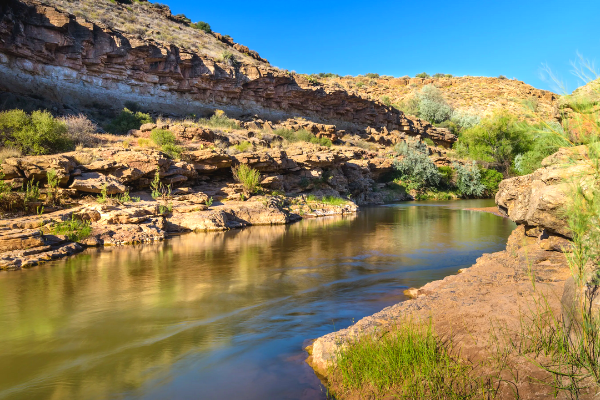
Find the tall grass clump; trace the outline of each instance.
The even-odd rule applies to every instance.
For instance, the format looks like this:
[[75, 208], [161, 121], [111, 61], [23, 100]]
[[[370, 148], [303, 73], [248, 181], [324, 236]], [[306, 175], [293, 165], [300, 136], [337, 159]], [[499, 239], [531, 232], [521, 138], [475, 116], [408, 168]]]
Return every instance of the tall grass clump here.
[[250, 195], [254, 193], [259, 189], [260, 185], [260, 173], [257, 169], [252, 168], [245, 164], [240, 164], [232, 168], [232, 171], [234, 178], [237, 182], [241, 183], [244, 189], [245, 195]]
[[70, 150], [74, 148], [73, 141], [69, 138], [68, 133], [67, 125], [63, 122], [55, 118], [48, 111], [35, 111], [29, 114], [21, 110], [12, 110], [0, 112], [0, 145], [16, 149], [25, 154], [39, 155], [57, 153]]
[[176, 140], [175, 135], [171, 132], [167, 130], [159, 129], [154, 129], [151, 133], [151, 139], [155, 144], [161, 148], [161, 150], [173, 158], [179, 158], [184, 150], [176, 144]]
[[232, 119], [228, 118], [224, 111], [220, 110], [216, 110], [215, 112], [209, 119], [203, 118], [199, 120], [199, 124], [212, 128], [224, 128], [233, 130], [236, 129], [240, 129], [240, 126], [238, 122]]
[[92, 231], [91, 225], [89, 222], [76, 219], [73, 214], [70, 220], [62, 221], [56, 223], [52, 226], [51, 231], [54, 235], [66, 235], [68, 239], [74, 242], [77, 242], [89, 237]]
[[473, 366], [463, 361], [458, 357], [449, 340], [443, 340], [434, 333], [431, 323], [427, 324], [406, 320], [387, 332], [376, 332], [364, 335], [340, 350], [337, 356], [335, 366], [331, 367], [330, 374], [339, 385], [342, 391], [359, 391], [363, 394], [369, 393], [368, 398], [429, 399], [486, 399], [494, 396], [495, 390], [490, 379], [473, 377]]

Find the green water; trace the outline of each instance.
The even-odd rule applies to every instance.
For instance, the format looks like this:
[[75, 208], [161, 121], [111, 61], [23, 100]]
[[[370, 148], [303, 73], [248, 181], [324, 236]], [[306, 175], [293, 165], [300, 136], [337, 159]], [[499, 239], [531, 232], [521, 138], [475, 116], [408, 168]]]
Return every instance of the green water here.
[[159, 244], [89, 250], [72, 258], [21, 271], [0, 273], [0, 399], [325, 399], [324, 389], [304, 361], [303, 342], [348, 325], [387, 306], [405, 300], [402, 290], [455, 273], [459, 268], [471, 265], [482, 253], [501, 250], [515, 224], [490, 214], [461, 210], [461, 208], [491, 206], [490, 201], [462, 201], [441, 203], [427, 202], [368, 208], [352, 216], [307, 220], [288, 226], [255, 227], [223, 233], [185, 234]]

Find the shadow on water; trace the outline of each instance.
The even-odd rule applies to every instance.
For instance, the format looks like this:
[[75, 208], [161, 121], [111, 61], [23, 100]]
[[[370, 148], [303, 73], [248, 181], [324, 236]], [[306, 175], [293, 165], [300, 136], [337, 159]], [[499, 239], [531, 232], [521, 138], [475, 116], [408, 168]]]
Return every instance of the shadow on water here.
[[306, 220], [290, 226], [255, 227], [222, 233], [185, 234], [159, 244], [89, 250], [76, 257], [17, 272], [0, 273], [0, 319], [4, 337], [0, 343], [0, 399], [63, 398], [92, 399], [162, 399], [166, 398], [187, 399], [325, 399], [325, 390], [304, 361], [303, 342], [348, 325], [387, 306], [405, 300], [402, 291], [454, 273], [461, 267], [469, 266], [483, 253], [501, 250], [515, 224], [490, 214], [460, 209], [493, 205], [488, 200], [438, 203], [408, 203], [366, 209], [353, 216]]

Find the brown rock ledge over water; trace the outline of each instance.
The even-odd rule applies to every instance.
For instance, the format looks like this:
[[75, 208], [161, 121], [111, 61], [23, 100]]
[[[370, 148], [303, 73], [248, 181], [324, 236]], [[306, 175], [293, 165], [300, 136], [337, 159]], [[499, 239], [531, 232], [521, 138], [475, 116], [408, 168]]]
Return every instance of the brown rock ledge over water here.
[[[339, 205], [329, 205], [321, 203], [285, 205], [276, 198], [253, 197], [253, 201], [230, 201], [209, 207], [202, 203], [206, 196], [199, 200], [188, 195], [176, 197], [170, 204], [173, 210], [167, 211], [161, 208], [158, 202], [151, 200], [113, 204], [99, 204], [93, 201], [84, 205], [39, 216], [30, 216], [0, 221], [0, 270], [16, 270], [77, 253], [83, 251], [86, 246], [113, 246], [166, 240], [170, 233], [197, 231], [221, 231], [253, 225], [274, 225], [291, 223], [305, 217], [316, 217], [328, 215], [355, 213], [359, 208], [353, 203], [349, 202]], [[72, 218], [91, 222], [92, 230], [91, 235], [78, 243], [72, 243], [66, 236], [50, 234], [52, 223], [71, 219]]]

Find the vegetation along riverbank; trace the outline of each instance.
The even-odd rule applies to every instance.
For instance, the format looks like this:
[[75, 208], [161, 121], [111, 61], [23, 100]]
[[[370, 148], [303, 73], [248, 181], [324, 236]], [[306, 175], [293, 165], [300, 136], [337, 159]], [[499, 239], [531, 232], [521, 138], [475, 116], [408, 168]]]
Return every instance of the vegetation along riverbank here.
[[[0, 270], [18, 270], [82, 252], [86, 248], [156, 242], [180, 232], [223, 231], [254, 225], [284, 225], [308, 218], [356, 213], [363, 206], [408, 201], [494, 198], [498, 207], [473, 209], [513, 220], [517, 225], [504, 251], [482, 255], [472, 267], [460, 269], [459, 273], [404, 292], [410, 299], [389, 307], [354, 324], [316, 339], [308, 348], [308, 361], [335, 399], [392, 398], [417, 399], [505, 399], [594, 398], [600, 390], [600, 321], [598, 305], [599, 271], [600, 84], [596, 76], [572, 94], [561, 96], [506, 77], [456, 77], [446, 74], [393, 77], [372, 73], [345, 77], [334, 73], [302, 74], [274, 67], [259, 53], [212, 29], [208, 23], [172, 14], [168, 6], [146, 1], [6, 0], [0, 6]], [[589, 78], [594, 70], [584, 62], [581, 75]]]

